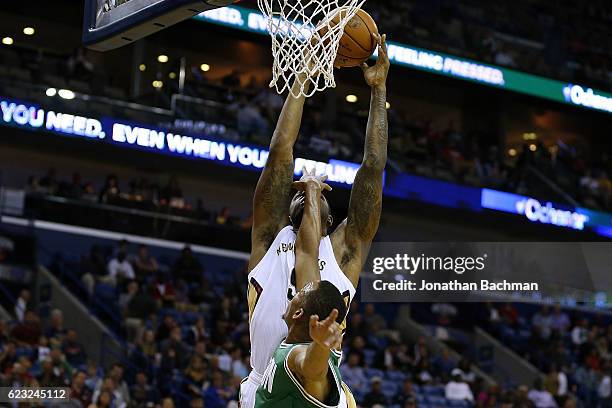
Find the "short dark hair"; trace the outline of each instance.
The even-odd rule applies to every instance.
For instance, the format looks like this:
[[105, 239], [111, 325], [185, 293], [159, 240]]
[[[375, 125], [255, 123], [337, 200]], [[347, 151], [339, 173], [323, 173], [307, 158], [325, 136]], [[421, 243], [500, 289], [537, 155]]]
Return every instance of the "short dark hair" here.
[[342, 323], [346, 316], [347, 312], [347, 308], [343, 297], [339, 290], [330, 281], [320, 281], [318, 286], [315, 290], [307, 292], [303, 304], [304, 314], [309, 318], [313, 315], [318, 315], [320, 320], [323, 320], [329, 316], [334, 309], [338, 309], [338, 315], [337, 322]]

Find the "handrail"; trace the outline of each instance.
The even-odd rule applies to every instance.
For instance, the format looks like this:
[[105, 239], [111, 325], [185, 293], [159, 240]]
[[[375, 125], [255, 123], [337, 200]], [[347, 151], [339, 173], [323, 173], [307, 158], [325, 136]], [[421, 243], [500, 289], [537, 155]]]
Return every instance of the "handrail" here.
[[580, 207], [580, 204], [573, 198], [562, 189], [556, 183], [551, 180], [532, 164], [527, 165], [527, 169], [531, 172], [545, 184], [559, 195], [570, 204], [575, 207]]

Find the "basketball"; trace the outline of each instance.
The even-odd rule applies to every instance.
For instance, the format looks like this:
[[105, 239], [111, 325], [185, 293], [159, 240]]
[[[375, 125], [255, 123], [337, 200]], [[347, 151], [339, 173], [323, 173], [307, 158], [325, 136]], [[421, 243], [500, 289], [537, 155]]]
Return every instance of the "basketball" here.
[[[379, 32], [376, 24], [372, 17], [365, 11], [360, 9], [350, 21], [346, 24], [343, 35], [340, 41], [338, 53], [334, 65], [337, 67], [357, 67], [372, 56], [376, 48], [377, 44], [372, 35]], [[332, 19], [332, 24], [337, 24], [340, 20], [342, 13], [341, 11]]]

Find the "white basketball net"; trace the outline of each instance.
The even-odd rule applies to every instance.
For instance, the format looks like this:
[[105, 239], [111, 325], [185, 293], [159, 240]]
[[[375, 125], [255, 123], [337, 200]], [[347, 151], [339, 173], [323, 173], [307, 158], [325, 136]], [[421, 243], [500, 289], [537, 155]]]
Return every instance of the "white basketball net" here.
[[[296, 97], [303, 96], [309, 97], [318, 91], [335, 87], [334, 64], [345, 26], [361, 7], [366, 0], [258, 0], [258, 6], [268, 21], [268, 30], [271, 36], [274, 61], [273, 68], [273, 78], [270, 84], [280, 94], [288, 90]], [[339, 15], [341, 22], [331, 21]], [[298, 86], [292, 88], [294, 80]]]

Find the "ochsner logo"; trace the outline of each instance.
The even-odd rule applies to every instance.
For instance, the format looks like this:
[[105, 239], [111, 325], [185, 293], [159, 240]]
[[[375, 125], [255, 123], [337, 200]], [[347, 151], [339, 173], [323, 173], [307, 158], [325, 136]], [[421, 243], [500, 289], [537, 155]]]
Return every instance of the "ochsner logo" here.
[[553, 207], [552, 203], [548, 202], [543, 205], [537, 200], [530, 198], [529, 198], [516, 202], [516, 209], [518, 214], [525, 215], [531, 222], [539, 222], [545, 224], [550, 224], [563, 227], [567, 227], [583, 231], [585, 223], [590, 219], [586, 215], [571, 211], [558, 209]]
[[601, 95], [597, 95], [591, 88], [584, 88], [578, 85], [568, 84], [563, 90], [565, 100], [574, 104], [605, 111], [612, 113], [612, 98]]

